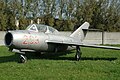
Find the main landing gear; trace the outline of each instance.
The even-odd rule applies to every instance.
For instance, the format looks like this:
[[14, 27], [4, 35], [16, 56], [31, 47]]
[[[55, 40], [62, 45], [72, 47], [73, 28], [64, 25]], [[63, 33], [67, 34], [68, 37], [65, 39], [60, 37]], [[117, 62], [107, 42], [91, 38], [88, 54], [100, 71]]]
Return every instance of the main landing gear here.
[[82, 53], [79, 46], [76, 46], [76, 53], [75, 57], [76, 61], [79, 61], [81, 58]]

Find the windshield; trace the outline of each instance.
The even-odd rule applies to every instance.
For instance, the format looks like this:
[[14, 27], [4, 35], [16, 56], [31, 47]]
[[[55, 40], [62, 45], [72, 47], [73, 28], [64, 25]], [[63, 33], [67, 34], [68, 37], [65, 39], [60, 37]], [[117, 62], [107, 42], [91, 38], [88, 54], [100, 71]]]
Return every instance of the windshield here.
[[30, 25], [26, 28], [26, 30], [38, 32], [46, 32], [47, 28], [45, 25], [32, 24]]
[[51, 27], [46, 25], [36, 24], [33, 24], [29, 25], [26, 29], [26, 30], [38, 32], [46, 32], [50, 33], [59, 32], [57, 30]]

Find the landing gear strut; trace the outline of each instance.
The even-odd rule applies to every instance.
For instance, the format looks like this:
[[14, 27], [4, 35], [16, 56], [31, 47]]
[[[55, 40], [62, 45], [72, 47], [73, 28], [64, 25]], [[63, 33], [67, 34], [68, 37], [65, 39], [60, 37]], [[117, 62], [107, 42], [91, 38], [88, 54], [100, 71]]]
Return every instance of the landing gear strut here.
[[76, 61], [79, 61], [81, 58], [82, 53], [79, 46], [76, 46], [76, 53], [75, 57]]
[[8, 51], [12, 52], [13, 50], [13, 48], [9, 48], [9, 50]]
[[26, 58], [25, 54], [20, 54], [19, 63], [25, 63], [27, 60], [27, 56]]

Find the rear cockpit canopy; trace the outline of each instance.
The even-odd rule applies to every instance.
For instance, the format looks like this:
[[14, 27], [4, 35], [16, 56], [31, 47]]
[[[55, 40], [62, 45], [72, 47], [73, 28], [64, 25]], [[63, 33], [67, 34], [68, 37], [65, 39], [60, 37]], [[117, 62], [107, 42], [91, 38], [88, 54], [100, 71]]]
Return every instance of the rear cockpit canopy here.
[[46, 25], [38, 24], [32, 24], [30, 25], [25, 29], [30, 31], [39, 32], [50, 33], [54, 33], [58, 32], [56, 29]]

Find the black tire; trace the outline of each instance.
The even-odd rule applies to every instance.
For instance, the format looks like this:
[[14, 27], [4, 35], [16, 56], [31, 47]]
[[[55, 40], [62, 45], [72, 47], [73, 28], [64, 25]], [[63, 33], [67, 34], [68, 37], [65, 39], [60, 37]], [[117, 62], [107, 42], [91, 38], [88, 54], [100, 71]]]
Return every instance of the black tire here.
[[80, 55], [76, 54], [75, 57], [76, 61], [79, 61], [80, 59]]
[[20, 55], [19, 63], [26, 63], [27, 61], [27, 57], [22, 55]]

